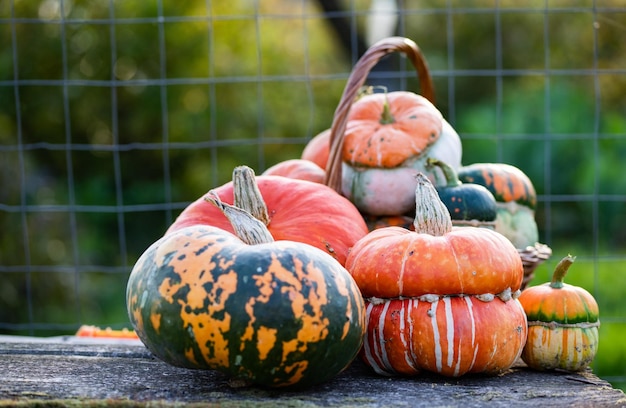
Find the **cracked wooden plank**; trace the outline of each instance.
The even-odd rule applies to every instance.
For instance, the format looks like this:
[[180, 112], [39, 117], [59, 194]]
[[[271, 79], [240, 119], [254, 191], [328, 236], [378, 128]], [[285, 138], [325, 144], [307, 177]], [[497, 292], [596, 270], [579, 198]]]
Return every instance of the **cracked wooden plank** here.
[[270, 389], [252, 386], [234, 387], [227, 377], [217, 372], [185, 369], [171, 366], [155, 358], [139, 341], [104, 342], [100, 340], [79, 340], [69, 337], [35, 341], [31, 339], [0, 336], [0, 406], [67, 405], [141, 406], [158, 404], [164, 406], [196, 405], [201, 406], [236, 406], [247, 405], [275, 407], [312, 407], [333, 406], [348, 407], [427, 406], [463, 406], [467, 408], [488, 406], [566, 406], [570, 407], [597, 406], [626, 406], [626, 397], [622, 391], [615, 389], [588, 370], [579, 373], [559, 372], [536, 372], [520, 364], [500, 376], [470, 375], [455, 379], [430, 374], [411, 378], [382, 377], [375, 374], [358, 359], [349, 368], [329, 382], [303, 390]]

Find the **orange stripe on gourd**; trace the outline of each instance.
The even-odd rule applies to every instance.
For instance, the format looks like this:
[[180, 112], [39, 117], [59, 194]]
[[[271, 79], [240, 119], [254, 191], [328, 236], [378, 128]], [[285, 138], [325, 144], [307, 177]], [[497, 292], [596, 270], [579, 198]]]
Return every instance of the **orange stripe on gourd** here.
[[539, 238], [538, 226], [535, 220], [535, 210], [537, 202], [536, 192], [530, 178], [517, 167], [502, 163], [476, 163], [462, 167], [457, 171], [460, 182], [474, 183], [485, 186], [493, 195], [496, 200], [497, 208], [497, 215], [495, 221], [495, 230], [508, 238], [518, 248], [523, 250], [529, 246], [535, 246]]

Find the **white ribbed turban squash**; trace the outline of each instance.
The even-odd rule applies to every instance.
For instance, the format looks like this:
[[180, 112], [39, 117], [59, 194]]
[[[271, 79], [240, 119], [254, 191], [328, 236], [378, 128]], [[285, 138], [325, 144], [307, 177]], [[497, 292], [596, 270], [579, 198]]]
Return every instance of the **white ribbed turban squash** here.
[[499, 373], [511, 367], [521, 353], [527, 337], [527, 323], [525, 314], [517, 298], [523, 275], [523, 268], [518, 252], [508, 239], [493, 230], [473, 227], [453, 227], [449, 214], [427, 177], [420, 173], [417, 177], [415, 231], [397, 227], [387, 227], [374, 230], [357, 242], [348, 255], [345, 267], [353, 276], [366, 300], [366, 336], [361, 353], [363, 360], [378, 373], [388, 375], [415, 375], [424, 370], [454, 377], [469, 373]]

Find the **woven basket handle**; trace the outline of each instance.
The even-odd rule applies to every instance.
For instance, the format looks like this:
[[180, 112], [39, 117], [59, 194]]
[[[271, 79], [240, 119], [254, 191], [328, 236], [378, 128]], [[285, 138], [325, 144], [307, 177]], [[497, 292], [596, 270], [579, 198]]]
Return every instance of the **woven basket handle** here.
[[366, 80], [371, 69], [385, 56], [394, 52], [401, 52], [405, 54], [415, 67], [418, 77], [422, 96], [434, 104], [435, 100], [434, 88], [425, 58], [416, 43], [408, 38], [400, 37], [389, 37], [377, 42], [368, 49], [356, 63], [349, 77], [340, 101], [335, 112], [330, 133], [330, 145], [328, 162], [326, 169], [325, 184], [341, 194], [342, 187], [342, 164], [343, 136], [346, 128], [348, 115], [353, 104]]

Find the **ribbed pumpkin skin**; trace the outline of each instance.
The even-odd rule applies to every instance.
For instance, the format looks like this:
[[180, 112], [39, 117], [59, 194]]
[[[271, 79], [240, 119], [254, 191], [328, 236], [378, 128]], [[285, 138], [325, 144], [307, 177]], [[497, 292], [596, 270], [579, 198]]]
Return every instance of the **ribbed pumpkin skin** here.
[[540, 285], [530, 287], [522, 293], [520, 300], [524, 306], [524, 309], [527, 314], [529, 321], [554, 322], [561, 324], [574, 324], [588, 322], [592, 323], [599, 321], [599, 309], [597, 303], [591, 294], [582, 288], [564, 283], [562, 288], [556, 289], [550, 287], [550, 283], [545, 283]]
[[[267, 206], [270, 219], [268, 229], [275, 240], [286, 240], [307, 243], [328, 252], [343, 265], [349, 249], [356, 241], [367, 233], [368, 229], [362, 216], [353, 204], [330, 188], [322, 184], [278, 176], [262, 175], [256, 177], [257, 184]], [[190, 225], [212, 225], [233, 233], [231, 224], [218, 208], [201, 197], [184, 209], [165, 234], [167, 234]], [[233, 183], [229, 182], [213, 190], [224, 203], [233, 204]]]
[[478, 295], [488, 293], [496, 294], [510, 289], [514, 292], [520, 288], [523, 276], [523, 267], [518, 253], [509, 241], [499, 233], [483, 228], [456, 227], [448, 234], [441, 236], [421, 234], [399, 227], [388, 227], [374, 230], [357, 242], [351, 250], [346, 263], [346, 267], [358, 284], [364, 297], [394, 298], [399, 296], [414, 297], [429, 294], [443, 295], [458, 294], [471, 294]]
[[561, 369], [571, 371], [578, 371], [587, 367], [594, 359], [597, 352], [599, 340], [598, 327], [581, 327], [574, 330], [570, 328], [558, 327], [552, 328], [534, 325], [529, 327], [528, 338], [521, 356], [523, 361], [530, 367], [539, 370]]
[[523, 306], [529, 322], [529, 331], [527, 343], [522, 354], [522, 358], [530, 367], [540, 370], [561, 369], [575, 371], [583, 369], [592, 362], [596, 354], [598, 346], [599, 310], [595, 299], [584, 289], [566, 284], [560, 289], [554, 289], [548, 283], [531, 287], [523, 291], [519, 299]]
[[[508, 369], [521, 354], [527, 335], [526, 315], [516, 299], [502, 300], [494, 294], [516, 292], [520, 287], [523, 275], [521, 260], [512, 244], [500, 234], [484, 228], [459, 227], [442, 236], [420, 234], [398, 227], [376, 229], [357, 242], [348, 256], [346, 267], [354, 277], [367, 303], [367, 329], [364, 349], [361, 354], [365, 362], [381, 374], [413, 375], [425, 370], [448, 376], [460, 376], [469, 372], [495, 373]], [[487, 301], [478, 298], [485, 295], [492, 297]]]
[[510, 367], [519, 357], [527, 336], [526, 315], [517, 300], [502, 301], [498, 298], [485, 302], [470, 296], [442, 297], [432, 302], [415, 298], [386, 300], [381, 303], [366, 303], [366, 319], [368, 328], [361, 354], [362, 359], [378, 373], [384, 375], [415, 375], [424, 370], [455, 378], [468, 373], [496, 374]]
[[215, 227], [192, 226], [165, 236], [148, 248], [136, 263], [129, 278], [127, 289], [127, 306], [131, 322], [143, 343], [159, 358], [176, 366], [218, 370], [234, 377], [273, 387], [296, 385], [305, 386], [325, 381], [343, 370], [356, 355], [362, 343], [364, 331], [364, 304], [357, 286], [344, 268], [326, 253], [305, 244], [284, 241], [248, 246], [230, 233]]
[[[343, 161], [353, 166], [363, 167], [392, 168], [399, 166], [409, 158], [422, 155], [429, 147], [439, 139], [442, 131], [442, 114], [425, 98], [414, 93], [401, 91], [384, 94], [373, 94], [364, 96], [353, 104], [349, 114], [344, 138]], [[390, 123], [380, 123], [386, 103], [394, 120]]]
[[485, 186], [493, 195], [498, 205], [495, 223], [495, 230], [503, 234], [518, 248], [523, 248], [534, 245], [539, 239], [538, 227], [535, 220], [536, 192], [530, 179], [517, 167], [502, 163], [476, 163], [461, 167], [458, 171], [459, 180], [465, 183], [473, 183]]

